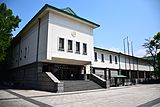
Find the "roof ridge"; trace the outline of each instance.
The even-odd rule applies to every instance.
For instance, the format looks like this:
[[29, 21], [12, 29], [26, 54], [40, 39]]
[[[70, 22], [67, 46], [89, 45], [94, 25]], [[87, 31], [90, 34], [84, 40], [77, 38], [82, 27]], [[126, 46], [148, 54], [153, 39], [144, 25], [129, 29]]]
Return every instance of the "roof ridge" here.
[[69, 7], [64, 8], [60, 9], [70, 14], [77, 16], [77, 14]]

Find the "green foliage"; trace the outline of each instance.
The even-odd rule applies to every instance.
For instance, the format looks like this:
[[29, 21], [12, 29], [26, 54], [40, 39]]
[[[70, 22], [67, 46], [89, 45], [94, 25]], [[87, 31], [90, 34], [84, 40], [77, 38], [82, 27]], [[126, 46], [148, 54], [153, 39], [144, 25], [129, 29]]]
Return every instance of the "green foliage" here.
[[18, 16], [14, 16], [11, 9], [7, 9], [6, 5], [7, 4], [3, 3], [1, 4], [0, 5], [0, 62], [2, 62], [6, 60], [7, 54], [7, 49], [9, 48], [12, 37], [12, 31], [16, 31], [15, 30], [18, 26], [19, 22], [21, 22], [21, 18], [20, 20]]
[[160, 51], [157, 55], [157, 66], [159, 73], [159, 78], [160, 76]]
[[146, 39], [146, 41], [143, 46], [147, 49], [146, 50], [147, 55], [150, 55], [152, 57], [152, 61], [151, 65], [154, 67], [154, 71], [155, 77], [159, 77], [160, 79], [160, 32], [159, 32], [155, 35], [154, 35], [153, 39]]

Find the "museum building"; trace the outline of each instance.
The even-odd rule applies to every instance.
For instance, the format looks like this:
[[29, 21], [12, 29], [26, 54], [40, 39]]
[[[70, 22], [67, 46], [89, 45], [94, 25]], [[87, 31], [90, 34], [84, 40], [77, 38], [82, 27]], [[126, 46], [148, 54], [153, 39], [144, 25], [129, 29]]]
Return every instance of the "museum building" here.
[[148, 61], [143, 59], [121, 53], [115, 52], [105, 49], [94, 47], [93, 38], [93, 30], [101, 25], [99, 25], [84, 18], [78, 16], [73, 10], [68, 7], [63, 9], [59, 9], [50, 5], [46, 4], [26, 25], [14, 38], [12, 42], [12, 52], [13, 60], [10, 65], [10, 70], [15, 87], [21, 87], [42, 90], [57, 92], [70, 91], [87, 90], [104, 88], [108, 88], [111, 86], [119, 86], [136, 84], [145, 80], [151, 78], [151, 72], [153, 71], [153, 67], [149, 65]]

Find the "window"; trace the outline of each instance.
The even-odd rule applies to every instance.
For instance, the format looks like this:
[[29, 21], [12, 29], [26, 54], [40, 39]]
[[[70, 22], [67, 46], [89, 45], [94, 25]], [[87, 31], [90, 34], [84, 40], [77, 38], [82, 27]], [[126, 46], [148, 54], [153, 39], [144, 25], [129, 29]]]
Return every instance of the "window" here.
[[68, 52], [73, 52], [72, 47], [72, 40], [68, 40]]
[[16, 63], [18, 60], [18, 52], [17, 50], [16, 57]]
[[101, 61], [104, 62], [104, 54], [101, 54]]
[[111, 55], [109, 56], [110, 62], [111, 64], [112, 62], [112, 56]]
[[117, 64], [117, 56], [115, 56], [115, 64]]
[[80, 42], [76, 42], [76, 53], [80, 54]]
[[27, 52], [27, 48], [25, 48], [25, 54], [24, 58], [26, 58]]
[[95, 60], [96, 62], [97, 60], [97, 52], [94, 52]]
[[64, 51], [64, 38], [59, 38], [59, 49], [60, 51]]
[[86, 55], [87, 55], [87, 44], [85, 43], [83, 43], [83, 54]]
[[20, 60], [22, 60], [22, 49], [20, 52]]

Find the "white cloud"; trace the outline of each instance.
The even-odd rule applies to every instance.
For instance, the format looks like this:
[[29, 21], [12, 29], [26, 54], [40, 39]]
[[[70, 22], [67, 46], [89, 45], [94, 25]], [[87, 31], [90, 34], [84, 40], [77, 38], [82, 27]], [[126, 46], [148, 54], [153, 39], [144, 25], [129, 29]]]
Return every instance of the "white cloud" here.
[[[140, 49], [135, 51], [134, 49], [134, 56], [138, 57], [142, 57], [146, 56], [146, 52], [145, 49]], [[115, 52], [119, 52], [124, 53], [123, 51], [117, 48], [110, 48], [108, 49]], [[127, 49], [126, 51], [128, 52]], [[131, 56], [131, 51], [130, 54]], [[127, 54], [127, 53], [126, 52], [126, 54]]]
[[142, 57], [146, 56], [146, 52], [145, 49], [140, 49], [134, 52], [134, 56], [141, 57]]
[[116, 52], [119, 52], [124, 53], [118, 48], [109, 48], [108, 50]]

